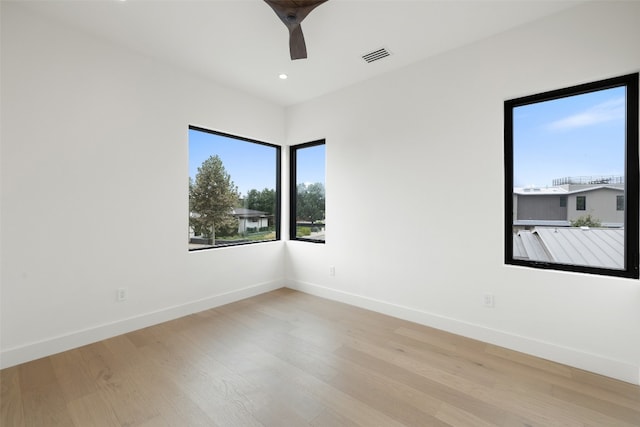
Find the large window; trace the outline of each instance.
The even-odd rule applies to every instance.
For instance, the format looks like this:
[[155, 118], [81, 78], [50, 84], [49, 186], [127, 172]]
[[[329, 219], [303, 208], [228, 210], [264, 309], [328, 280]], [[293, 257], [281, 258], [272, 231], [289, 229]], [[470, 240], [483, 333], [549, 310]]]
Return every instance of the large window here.
[[189, 250], [194, 250], [275, 240], [279, 239], [280, 195], [280, 147], [266, 143], [190, 126], [189, 135]]
[[505, 263], [516, 265], [638, 278], [638, 73], [505, 101], [504, 105], [505, 133]]
[[295, 240], [301, 240], [319, 243], [325, 243], [325, 141], [323, 140], [290, 147], [291, 181], [290, 239]]

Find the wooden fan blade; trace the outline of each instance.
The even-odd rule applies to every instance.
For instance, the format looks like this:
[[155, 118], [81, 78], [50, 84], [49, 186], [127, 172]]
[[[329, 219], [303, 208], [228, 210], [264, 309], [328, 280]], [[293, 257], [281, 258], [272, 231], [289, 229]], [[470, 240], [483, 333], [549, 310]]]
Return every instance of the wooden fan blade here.
[[290, 56], [292, 60], [301, 59], [307, 58], [307, 54], [305, 41], [301, 26], [300, 25], [290, 28]]
[[307, 58], [306, 45], [300, 24], [311, 11], [321, 4], [329, 0], [264, 0], [272, 9], [289, 30], [290, 38], [290, 55], [292, 60]]
[[289, 28], [296, 25], [299, 25], [311, 11], [321, 4], [328, 0], [264, 0], [274, 11], [284, 24]]

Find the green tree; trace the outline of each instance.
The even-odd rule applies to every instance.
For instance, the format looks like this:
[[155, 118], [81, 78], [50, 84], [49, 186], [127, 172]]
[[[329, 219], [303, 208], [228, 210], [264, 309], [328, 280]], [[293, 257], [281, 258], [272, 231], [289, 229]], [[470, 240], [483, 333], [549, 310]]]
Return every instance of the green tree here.
[[296, 214], [298, 220], [307, 221], [313, 223], [325, 219], [325, 189], [323, 183], [306, 184], [302, 183], [297, 186]]
[[215, 244], [215, 235], [233, 235], [237, 231], [238, 221], [232, 214], [233, 207], [238, 205], [239, 196], [237, 188], [224, 166], [218, 155], [212, 155], [199, 167], [194, 181], [190, 179], [189, 193], [190, 217], [190, 224], [196, 233], [212, 239]]
[[272, 189], [265, 188], [261, 191], [253, 189], [249, 191], [243, 201], [243, 206], [249, 209], [265, 212], [270, 215], [275, 214], [276, 196], [276, 192]]
[[595, 227], [593, 228], [601, 227], [601, 221], [590, 214], [587, 214], [570, 221], [572, 227], [584, 227], [582, 226], [591, 227]]

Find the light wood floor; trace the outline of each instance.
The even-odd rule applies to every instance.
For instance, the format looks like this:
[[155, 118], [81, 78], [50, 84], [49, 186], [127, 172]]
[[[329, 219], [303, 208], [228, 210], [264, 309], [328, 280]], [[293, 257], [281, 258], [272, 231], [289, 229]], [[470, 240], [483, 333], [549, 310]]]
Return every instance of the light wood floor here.
[[1, 425], [8, 427], [31, 426], [279, 426], [473, 426], [640, 426], [640, 388], [632, 385], [382, 315], [286, 289], [273, 292], [0, 371], [1, 389]]

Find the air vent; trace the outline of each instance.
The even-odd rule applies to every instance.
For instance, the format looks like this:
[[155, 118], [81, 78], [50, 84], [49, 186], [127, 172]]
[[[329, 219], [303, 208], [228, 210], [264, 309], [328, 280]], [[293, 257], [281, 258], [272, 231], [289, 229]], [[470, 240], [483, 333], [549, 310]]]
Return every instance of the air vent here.
[[366, 54], [361, 57], [368, 63], [370, 63], [381, 59], [390, 56], [390, 52], [385, 48], [381, 48], [381, 49], [376, 50]]

